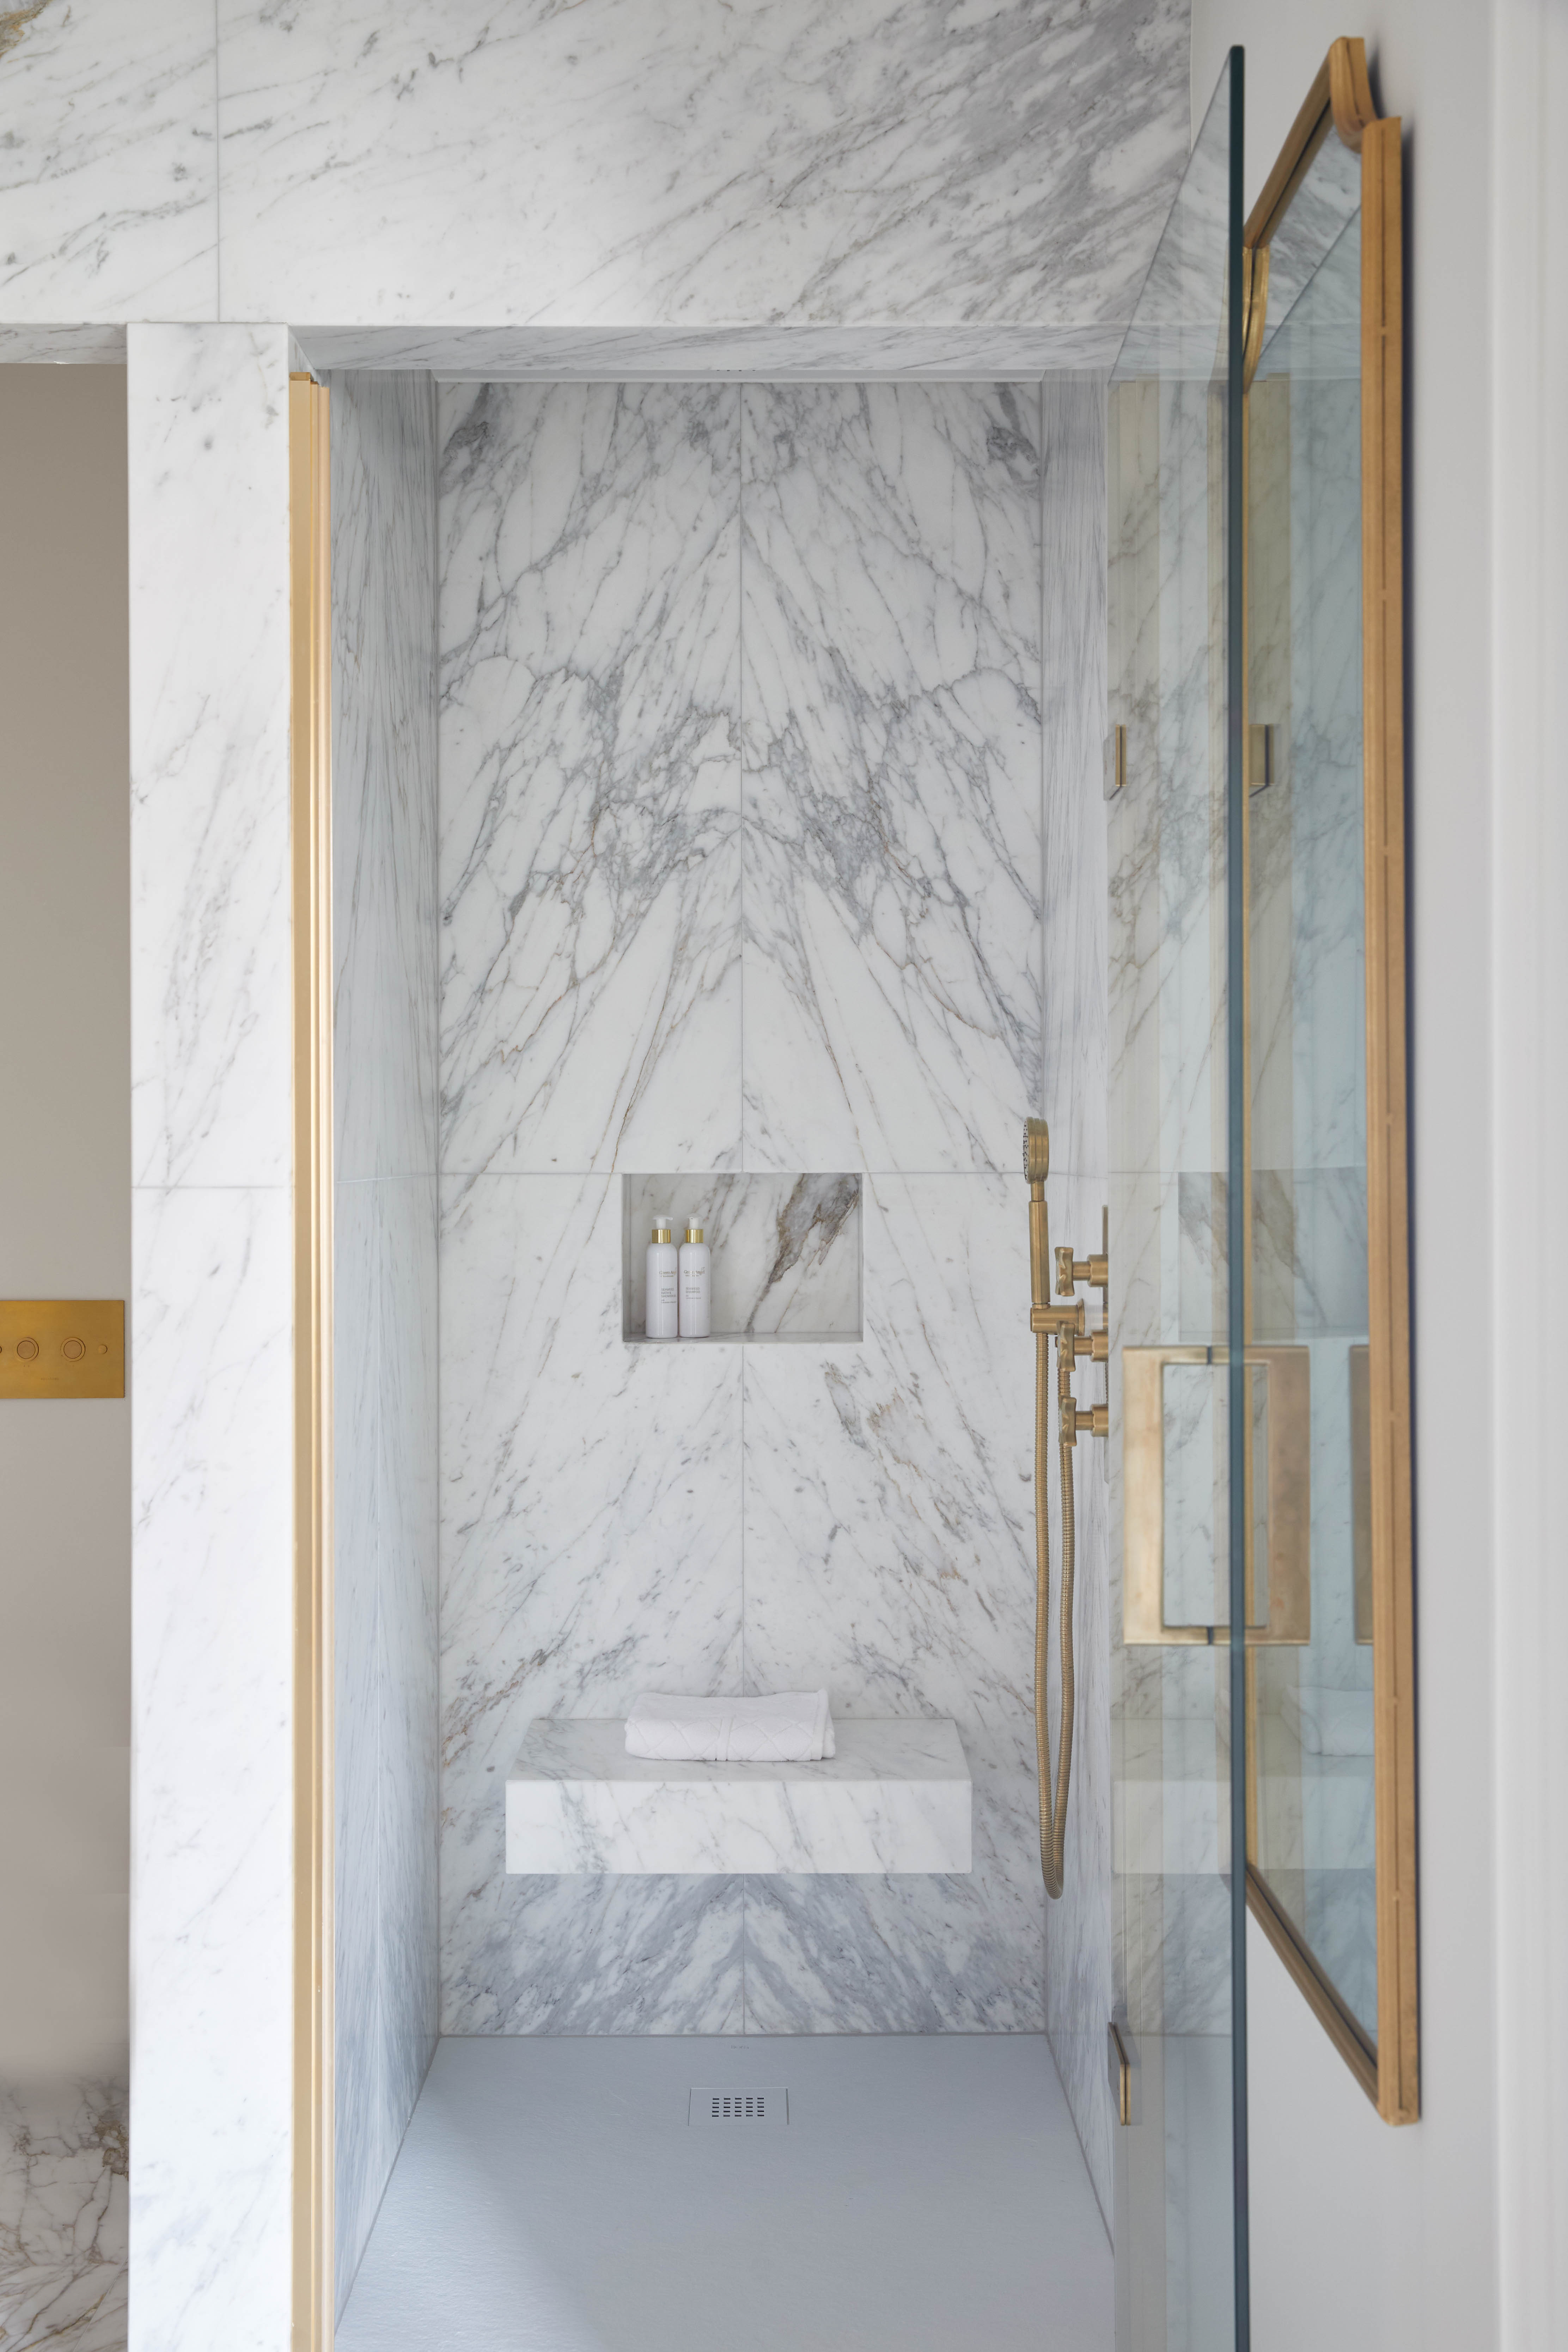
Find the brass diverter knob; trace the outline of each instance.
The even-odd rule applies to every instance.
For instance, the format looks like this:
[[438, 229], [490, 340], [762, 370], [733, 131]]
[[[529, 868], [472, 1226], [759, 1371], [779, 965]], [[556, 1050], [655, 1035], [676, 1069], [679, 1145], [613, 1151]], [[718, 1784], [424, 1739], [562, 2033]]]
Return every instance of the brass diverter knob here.
[[1084, 1283], [1106, 1292], [1109, 1281], [1109, 1264], [1107, 1255], [1100, 1253], [1084, 1259], [1075, 1257], [1069, 1245], [1058, 1245], [1055, 1252], [1057, 1263], [1057, 1294], [1060, 1297], [1070, 1297], [1077, 1283]]
[[1037, 1306], [1031, 1309], [1030, 1325], [1031, 1332], [1057, 1338], [1065, 1344], [1069, 1340], [1073, 1340], [1075, 1352], [1082, 1352], [1076, 1335], [1082, 1331], [1084, 1312], [1082, 1301], [1075, 1301], [1068, 1307]]
[[1104, 1438], [1109, 1434], [1109, 1407], [1103, 1403], [1091, 1406], [1079, 1405], [1069, 1392], [1060, 1399], [1062, 1437], [1065, 1443], [1075, 1445], [1079, 1433]]

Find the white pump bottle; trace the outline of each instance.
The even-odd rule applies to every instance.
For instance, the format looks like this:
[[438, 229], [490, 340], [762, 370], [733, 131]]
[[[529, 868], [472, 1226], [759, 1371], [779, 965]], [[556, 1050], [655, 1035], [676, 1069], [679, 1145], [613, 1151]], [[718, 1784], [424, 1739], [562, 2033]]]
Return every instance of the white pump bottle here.
[[710, 1252], [703, 1238], [703, 1228], [689, 1223], [679, 1252], [679, 1335], [683, 1339], [708, 1338], [710, 1333]]
[[679, 1333], [679, 1261], [668, 1213], [658, 1213], [647, 1253], [645, 1331], [648, 1339], [676, 1339]]

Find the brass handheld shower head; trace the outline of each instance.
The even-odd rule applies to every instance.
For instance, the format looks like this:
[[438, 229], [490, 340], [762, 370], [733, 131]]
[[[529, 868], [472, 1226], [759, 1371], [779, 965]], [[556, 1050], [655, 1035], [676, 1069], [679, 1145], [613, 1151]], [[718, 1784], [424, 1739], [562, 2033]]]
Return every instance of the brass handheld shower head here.
[[1045, 1119], [1028, 1118], [1024, 1131], [1024, 1172], [1030, 1188], [1029, 1221], [1033, 1304], [1036, 1308], [1044, 1308], [1048, 1303], [1048, 1226], [1044, 1191], [1049, 1159], [1048, 1129]]

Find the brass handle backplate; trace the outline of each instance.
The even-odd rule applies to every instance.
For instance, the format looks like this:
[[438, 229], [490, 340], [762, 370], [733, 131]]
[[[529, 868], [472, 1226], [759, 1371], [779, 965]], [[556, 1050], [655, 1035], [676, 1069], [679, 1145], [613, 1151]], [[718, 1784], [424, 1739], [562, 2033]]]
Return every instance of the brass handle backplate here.
[[[1094, 1406], [1078, 1405], [1068, 1386], [1071, 1365], [1080, 1359], [1109, 1365], [1110, 1345], [1108, 1313], [1109, 1274], [1108, 1214], [1103, 1216], [1101, 1252], [1079, 1259], [1068, 1244], [1055, 1248], [1057, 1297], [1072, 1304], [1053, 1310], [1036, 1308], [1031, 1328], [1054, 1330], [1058, 1345], [1059, 1398], [1063, 1443], [1073, 1445], [1079, 1435], [1109, 1436], [1109, 1400]], [[1084, 1303], [1075, 1297], [1076, 1285], [1082, 1283], [1100, 1289], [1101, 1301], [1100, 1328], [1089, 1332]]]

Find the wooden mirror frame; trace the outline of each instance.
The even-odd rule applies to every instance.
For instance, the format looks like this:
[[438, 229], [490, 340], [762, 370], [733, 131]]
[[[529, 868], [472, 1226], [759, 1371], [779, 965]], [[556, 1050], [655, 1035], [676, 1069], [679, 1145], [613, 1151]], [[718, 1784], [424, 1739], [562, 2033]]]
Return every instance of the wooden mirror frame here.
[[1248, 1906], [1384, 2121], [1408, 2123], [1419, 2116], [1413, 1536], [1406, 1069], [1403, 564], [1403, 314], [1401, 120], [1377, 117], [1360, 38], [1333, 43], [1244, 230], [1244, 383], [1248, 389], [1264, 341], [1270, 242], [1319, 149], [1332, 135], [1361, 159], [1361, 467], [1371, 1518], [1377, 2038], [1374, 2047], [1247, 1858]]

